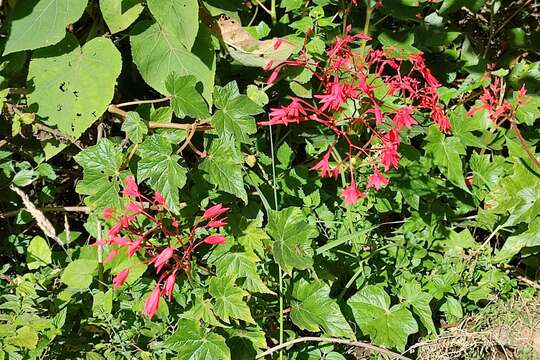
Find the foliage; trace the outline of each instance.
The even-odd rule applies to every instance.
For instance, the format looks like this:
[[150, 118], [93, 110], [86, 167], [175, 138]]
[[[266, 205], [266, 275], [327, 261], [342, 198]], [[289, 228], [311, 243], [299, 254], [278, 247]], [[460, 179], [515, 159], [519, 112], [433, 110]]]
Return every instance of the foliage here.
[[459, 324], [465, 316], [479, 314], [495, 299], [509, 299], [538, 286], [540, 238], [540, 164], [538, 158], [540, 103], [538, 6], [526, 1], [330, 0], [203, 1], [187, 0], [14, 0], [1, 2], [0, 95], [3, 104], [0, 125], [1, 248], [0, 287], [0, 359], [101, 359], [249, 359], [284, 342], [306, 336], [336, 338], [340, 343], [301, 342], [269, 355], [294, 359], [351, 359], [347, 344], [357, 340], [411, 356], [421, 338], [436, 338], [443, 328]]

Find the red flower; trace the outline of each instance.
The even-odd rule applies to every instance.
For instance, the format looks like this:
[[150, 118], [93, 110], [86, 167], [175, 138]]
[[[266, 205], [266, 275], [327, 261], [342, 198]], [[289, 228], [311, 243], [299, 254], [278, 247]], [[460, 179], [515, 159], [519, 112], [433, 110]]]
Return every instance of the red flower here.
[[162, 267], [172, 258], [174, 251], [171, 247], [167, 247], [157, 256], [153, 260], [155, 268], [156, 268], [158, 273], [160, 272]]
[[367, 186], [368, 189], [372, 187], [375, 187], [378, 191], [382, 186], [386, 186], [388, 183], [388, 179], [377, 169], [376, 168], [373, 174], [369, 176]]
[[141, 213], [144, 211], [142, 206], [139, 204], [133, 202], [129, 202], [127, 206], [126, 205], [126, 210], [127, 210], [131, 211], [135, 213]]
[[159, 307], [160, 298], [161, 294], [159, 286], [159, 284], [156, 285], [156, 286], [145, 303], [143, 313], [149, 317], [151, 319], [157, 311]]
[[439, 127], [441, 131], [442, 132], [447, 134], [450, 133], [451, 129], [451, 125], [448, 118], [444, 113], [442, 107], [441, 107], [437, 105], [433, 107], [431, 114], [433, 120]]
[[123, 237], [114, 237], [109, 241], [113, 244], [116, 244], [122, 246], [126, 246], [131, 244], [131, 241]]
[[207, 227], [212, 228], [219, 228], [223, 227], [227, 225], [227, 220], [225, 219], [217, 219], [210, 221], [207, 225]]
[[310, 170], [320, 170], [321, 174], [321, 178], [322, 177], [330, 176], [331, 172], [328, 161], [329, 161], [329, 157], [330, 153], [328, 151], [319, 162], [313, 166]]
[[229, 209], [230, 208], [225, 208], [221, 203], [216, 205], [215, 205], [205, 210], [203, 214], [203, 218], [208, 219], [214, 218], [228, 211]]
[[108, 232], [109, 237], [112, 238], [116, 236], [124, 226], [121, 220], [119, 222], [112, 226]]
[[176, 280], [175, 273], [173, 272], [172, 274], [168, 276], [165, 282], [164, 288], [164, 292], [168, 297], [169, 301], [171, 301], [173, 291]]
[[126, 185], [122, 192], [123, 196], [134, 196], [138, 197], [141, 196], [137, 185], [133, 176], [128, 176], [125, 180]]
[[393, 119], [393, 121], [398, 128], [409, 128], [413, 125], [417, 124], [416, 120], [411, 116], [412, 110], [410, 107], [406, 106], [401, 108], [397, 110], [395, 115]]
[[129, 274], [130, 269], [128, 268], [127, 268], [123, 270], [118, 274], [114, 277], [113, 281], [113, 285], [114, 289], [116, 289], [120, 288], [125, 281], [127, 277]]
[[347, 97], [352, 97], [354, 92], [348, 86], [341, 83], [336, 79], [330, 84], [327, 94], [321, 95], [315, 95], [316, 98], [321, 99], [320, 102], [323, 104], [319, 111], [324, 111], [328, 109], [336, 111], [340, 109], [342, 105], [347, 99]]
[[385, 171], [389, 170], [391, 166], [397, 169], [400, 156], [399, 155], [397, 151], [397, 147], [393, 146], [385, 146], [380, 153], [379, 159], [381, 164], [383, 165]]
[[138, 250], [140, 247], [142, 242], [141, 240], [137, 240], [137, 241], [132, 242], [129, 247], [127, 253], [128, 257], [132, 257]]
[[118, 249], [113, 249], [108, 255], [105, 261], [106, 263], [110, 262], [118, 255], [119, 251]]
[[154, 201], [160, 205], [164, 205], [165, 204], [165, 200], [163, 196], [160, 192], [156, 192], [154, 195]]
[[203, 240], [204, 243], [212, 245], [220, 245], [225, 243], [225, 238], [224, 236], [219, 234], [215, 234], [207, 237]]
[[111, 208], [106, 208], [103, 210], [102, 217], [105, 219], [110, 219], [112, 215], [113, 211], [113, 209]]
[[276, 50], [280, 47], [282, 43], [282, 39], [281, 38], [277, 38], [275, 42], [274, 43], [273, 48]]
[[344, 200], [345, 205], [356, 205], [359, 198], [365, 198], [366, 194], [363, 192], [359, 191], [354, 181], [352, 181], [350, 185], [342, 192], [342, 196]]

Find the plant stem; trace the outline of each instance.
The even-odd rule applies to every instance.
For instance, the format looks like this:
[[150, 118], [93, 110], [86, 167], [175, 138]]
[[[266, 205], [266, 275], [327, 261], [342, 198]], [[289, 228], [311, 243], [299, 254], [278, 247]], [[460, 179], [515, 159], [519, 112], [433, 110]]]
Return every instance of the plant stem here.
[[277, 21], [276, 4], [276, 0], [272, 0], [271, 2], [270, 17], [271, 15], [272, 24], [275, 25]]
[[169, 96], [166, 97], [158, 99], [144, 100], [140, 100], [123, 103], [117, 104], [115, 105], [120, 108], [123, 107], [135, 105], [146, 104], [150, 104], [164, 102], [169, 100], [172, 98]]
[[[372, 11], [371, 4], [371, 0], [365, 0], [366, 2], [366, 17], [364, 25], [363, 33], [367, 35], [369, 34], [369, 30], [371, 17]], [[362, 56], [365, 57], [365, 50], [367, 42], [366, 40], [363, 40], [361, 53], [362, 51]]]
[[410, 360], [410, 358], [404, 356], [386, 349], [367, 343], [334, 338], [314, 337], [301, 337], [279, 345], [271, 348], [262, 353], [258, 354], [254, 359], [259, 359], [267, 356], [277, 351], [292, 345], [303, 342], [317, 342], [330, 343], [341, 344], [349, 346], [359, 347], [367, 349], [378, 352], [387, 356], [393, 359], [404, 360]]

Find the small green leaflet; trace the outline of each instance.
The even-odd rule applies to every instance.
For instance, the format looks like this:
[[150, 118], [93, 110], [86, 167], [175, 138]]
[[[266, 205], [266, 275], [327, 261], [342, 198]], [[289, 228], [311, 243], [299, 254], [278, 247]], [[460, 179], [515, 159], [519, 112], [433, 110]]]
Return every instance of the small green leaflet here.
[[351, 308], [355, 319], [363, 333], [369, 335], [373, 343], [391, 348], [396, 348], [401, 351], [404, 351], [408, 336], [418, 332], [418, 326], [412, 314], [402, 305], [397, 305], [390, 307], [390, 297], [382, 288], [372, 285], [367, 285], [347, 301]]
[[341, 312], [339, 307], [335, 300], [330, 298], [330, 288], [321, 281], [316, 281], [308, 282], [301, 278], [295, 285], [293, 292], [293, 297], [297, 300], [292, 305], [292, 310], [290, 314], [292, 322], [303, 330], [314, 332], [322, 331], [329, 336], [342, 337], [353, 339], [355, 338], [354, 334], [348, 323]]
[[245, 190], [242, 172], [242, 160], [240, 156], [239, 151], [235, 146], [234, 142], [229, 136], [217, 139], [213, 139], [208, 150], [208, 156], [202, 162], [198, 168], [204, 172], [203, 177], [212, 184], [216, 185], [218, 189], [235, 195], [247, 203], [247, 194]]
[[150, 11], [160, 26], [170, 32], [184, 45], [187, 50], [190, 50], [195, 42], [199, 26], [199, 6], [197, 0], [148, 0], [147, 2]]
[[210, 116], [207, 105], [204, 99], [196, 89], [197, 80], [193, 75], [179, 76], [173, 72], [167, 78], [165, 85], [167, 90], [171, 96], [171, 106], [173, 109], [175, 114], [180, 118], [187, 116], [198, 119], [204, 120]]
[[121, 183], [119, 169], [123, 161], [123, 155], [120, 148], [108, 139], [101, 139], [97, 144], [82, 151], [74, 157], [75, 161], [83, 167], [83, 179], [77, 183], [76, 190], [79, 193], [87, 196], [84, 201], [89, 206], [98, 210], [102, 209], [106, 207], [121, 208], [123, 203], [119, 195]]
[[177, 353], [173, 359], [184, 360], [231, 360], [230, 352], [224, 338], [217, 334], [210, 332], [206, 332], [200, 325], [198, 321], [183, 319], [178, 322], [177, 330], [168, 338], [164, 341], [164, 347]]
[[301, 270], [307, 269], [312, 267], [313, 263], [314, 249], [311, 247], [312, 241], [318, 234], [317, 228], [307, 222], [300, 208], [290, 207], [279, 211], [270, 210], [267, 228], [267, 232], [273, 238], [272, 248], [272, 252], [276, 261], [282, 266], [284, 270], [290, 274], [293, 268]]
[[153, 134], [142, 143], [138, 151], [140, 158], [137, 168], [137, 175], [139, 181], [147, 180], [152, 189], [159, 192], [163, 195], [170, 210], [175, 213], [179, 213], [179, 190], [186, 184], [186, 175], [187, 171], [183, 165], [183, 159], [179, 156], [172, 153], [172, 147], [165, 137], [159, 134]]
[[127, 115], [123, 123], [122, 122], [121, 130], [125, 132], [131, 142], [136, 144], [141, 143], [144, 137], [147, 133], [148, 129], [146, 125], [142, 120], [137, 112], [129, 111]]
[[100, 0], [99, 4], [102, 15], [111, 33], [116, 33], [126, 29], [137, 19], [144, 9], [144, 7], [141, 0]]
[[6, 43], [3, 55], [23, 50], [32, 50], [53, 45], [61, 41], [66, 36], [66, 26], [75, 22], [81, 17], [87, 4], [88, 0], [26, 0], [16, 2], [15, 7], [10, 15], [11, 24], [10, 29], [10, 33]]
[[465, 191], [470, 192], [465, 183], [460, 155], [466, 155], [465, 147], [457, 137], [447, 137], [438, 130], [437, 126], [433, 126], [428, 129], [428, 134], [426, 139], [428, 143], [425, 146], [426, 152], [432, 156], [435, 164], [448, 179], [452, 183]]
[[257, 130], [255, 120], [253, 116], [262, 112], [262, 108], [245, 95], [240, 95], [236, 81], [228, 84], [223, 88], [216, 86], [215, 93], [215, 99], [217, 110], [212, 118], [212, 124], [221, 136], [226, 135], [233, 136], [237, 142], [248, 143], [252, 141], [250, 135], [254, 134]]
[[235, 276], [223, 276], [215, 277], [208, 280], [208, 293], [213, 297], [214, 313], [225, 322], [230, 324], [230, 318], [243, 320], [249, 323], [255, 323], [251, 315], [250, 310], [247, 304], [242, 298], [249, 294], [235, 285]]
[[[122, 64], [120, 53], [111, 40], [103, 37], [97, 37], [89, 41], [80, 48], [74, 35], [68, 34], [66, 38], [57, 45], [38, 50], [34, 52], [29, 68], [28, 79], [32, 82], [31, 86], [34, 90], [27, 96], [29, 104], [38, 104], [38, 117], [49, 126], [55, 127], [63, 133], [78, 139], [86, 129], [90, 127], [105, 111], [113, 96], [116, 80], [120, 73]], [[48, 142], [43, 145], [48, 158], [52, 157], [65, 147], [65, 144]]]
[[[130, 38], [133, 60], [137, 67], [143, 79], [154, 89], [162, 94], [168, 94], [165, 84], [167, 78], [173, 71], [180, 75], [194, 75], [203, 85], [203, 90], [202, 94], [207, 101], [211, 102], [212, 92], [214, 85], [214, 69], [204, 62], [197, 56], [187, 50], [169, 29], [160, 28], [159, 24], [146, 21], [139, 21], [134, 27], [133, 34]], [[214, 51], [212, 47], [209, 57], [213, 63]]]
[[185, 319], [190, 319], [201, 320], [207, 324], [213, 326], [224, 326], [219, 321], [214, 314], [214, 308], [211, 299], [203, 299], [201, 295], [196, 295], [195, 299], [192, 306], [189, 310], [182, 313], [181, 317]]

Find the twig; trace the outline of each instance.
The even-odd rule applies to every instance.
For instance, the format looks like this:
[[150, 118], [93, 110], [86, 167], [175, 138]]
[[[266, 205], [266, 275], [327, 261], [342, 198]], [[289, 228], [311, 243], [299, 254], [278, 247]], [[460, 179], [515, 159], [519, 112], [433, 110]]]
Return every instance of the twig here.
[[191, 140], [196, 131], [197, 127], [197, 123], [193, 123], [190, 131], [184, 142], [180, 148], [178, 149], [176, 153], [179, 154], [191, 143]]
[[142, 100], [127, 102], [114, 105], [119, 108], [129, 106], [144, 104], [150, 104], [164, 102], [169, 100], [172, 98], [169, 96], [166, 97], [158, 99], [146, 100]]
[[140, 146], [140, 144], [138, 143], [134, 145], [128, 156], [122, 165], [120, 166], [119, 171], [121, 171], [128, 167], [130, 161]]
[[529, 147], [522, 135], [514, 120], [512, 118], [511, 123], [511, 127], [514, 131], [515, 132], [520, 143], [521, 143], [522, 147], [526, 152], [529, 157], [534, 164], [540, 169], [540, 162], [532, 152]]
[[54, 136], [58, 141], [63, 142], [66, 140], [73, 144], [81, 150], [84, 150], [84, 146], [80, 141], [75, 138], [64, 133], [56, 129], [51, 128], [45, 125], [38, 123], [34, 123], [34, 125], [38, 130], [46, 132]]
[[[90, 212], [90, 208], [85, 206], [58, 206], [54, 207], [36, 208], [38, 210], [42, 212], [83, 212], [87, 214], [91, 213]], [[3, 213], [0, 213], [0, 218], [7, 218], [15, 216], [22, 210], [25, 210], [23, 209], [16, 209], [18, 210], [14, 210]]]
[[310, 337], [302, 337], [284, 343], [273, 347], [257, 355], [255, 359], [263, 358], [277, 351], [292, 345], [303, 342], [318, 342], [340, 344], [346, 345], [348, 346], [359, 347], [375, 351], [388, 356], [393, 359], [406, 360], [410, 360], [410, 358], [403, 356], [399, 354], [383, 348], [367, 343], [334, 338]]
[[[253, 316], [254, 319], [257, 320], [262, 318], [271, 317], [278, 315], [280, 315], [280, 312], [278, 311], [274, 311], [276, 312], [268, 312], [256, 315]], [[282, 314], [286, 314], [291, 312], [292, 311], [292, 307], [287, 307], [289, 308], [284, 309], [282, 313]]]
[[[192, 128], [192, 124], [168, 123], [163, 123], [151, 121], [145, 121], [146, 126], [153, 129], [158, 128], [189, 130]], [[127, 112], [122, 110], [112, 103], [108, 108], [108, 111], [123, 120], [127, 116]], [[211, 125], [202, 124], [198, 124], [196, 130], [197, 131], [206, 131], [212, 129]]]
[[499, 32], [522, 10], [530, 3], [532, 2], [532, 0], [528, 0], [518, 9], [510, 16], [494, 31], [494, 35], [495, 35]]

